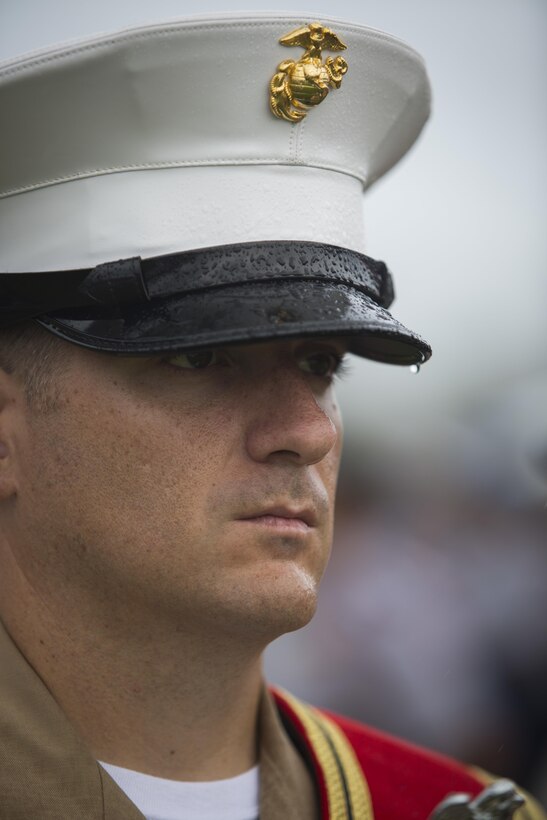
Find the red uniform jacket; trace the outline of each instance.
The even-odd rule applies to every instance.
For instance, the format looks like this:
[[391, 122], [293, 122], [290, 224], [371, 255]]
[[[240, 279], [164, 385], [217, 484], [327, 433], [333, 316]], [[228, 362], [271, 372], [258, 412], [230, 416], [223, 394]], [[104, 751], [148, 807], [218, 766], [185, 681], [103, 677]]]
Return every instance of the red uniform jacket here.
[[[287, 693], [272, 689], [287, 731], [309, 761], [314, 772], [320, 795], [321, 820], [423, 820], [427, 820], [438, 805], [450, 794], [463, 792], [475, 798], [493, 780], [478, 770], [473, 769], [444, 756], [418, 747], [348, 719], [307, 706]], [[547, 816], [532, 798], [520, 791], [526, 802], [515, 814], [515, 820], [544, 820]], [[499, 814], [500, 820], [507, 816]]]

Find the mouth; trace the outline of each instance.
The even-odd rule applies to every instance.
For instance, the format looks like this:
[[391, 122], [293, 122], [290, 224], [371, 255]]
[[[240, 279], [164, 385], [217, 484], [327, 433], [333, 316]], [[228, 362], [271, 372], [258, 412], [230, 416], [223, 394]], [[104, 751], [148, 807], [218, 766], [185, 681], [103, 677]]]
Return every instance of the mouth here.
[[239, 519], [243, 522], [281, 531], [300, 532], [307, 532], [314, 528], [317, 524], [317, 518], [314, 510], [310, 508], [296, 509], [280, 506], [275, 506], [259, 511], [252, 515], [243, 517]]

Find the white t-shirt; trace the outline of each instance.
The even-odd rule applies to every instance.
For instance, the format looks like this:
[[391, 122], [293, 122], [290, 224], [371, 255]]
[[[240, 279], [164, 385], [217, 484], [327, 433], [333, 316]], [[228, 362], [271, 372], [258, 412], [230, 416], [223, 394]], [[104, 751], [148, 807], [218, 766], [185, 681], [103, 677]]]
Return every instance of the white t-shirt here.
[[224, 780], [205, 782], [191, 782], [171, 780], [152, 776], [99, 761], [102, 766], [148, 820], [258, 820], [259, 808], [259, 766], [255, 767], [241, 775]]

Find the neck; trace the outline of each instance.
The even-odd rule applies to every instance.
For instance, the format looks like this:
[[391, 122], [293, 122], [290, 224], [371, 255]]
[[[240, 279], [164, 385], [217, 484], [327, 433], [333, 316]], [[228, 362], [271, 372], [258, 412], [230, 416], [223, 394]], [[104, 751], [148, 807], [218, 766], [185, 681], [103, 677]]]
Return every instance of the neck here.
[[198, 633], [180, 624], [176, 627], [154, 623], [148, 612], [140, 619], [132, 613], [130, 623], [107, 617], [91, 620], [89, 610], [84, 618], [80, 606], [70, 618], [65, 608], [64, 619], [55, 617], [55, 611], [25, 591], [25, 609], [8, 608], [2, 615], [8, 630], [27, 659], [37, 671], [96, 759], [159, 777], [181, 780], [211, 780], [228, 778], [246, 771], [257, 762], [256, 722], [262, 686], [261, 649], [241, 648], [241, 640], [227, 638], [226, 629], [222, 638]]

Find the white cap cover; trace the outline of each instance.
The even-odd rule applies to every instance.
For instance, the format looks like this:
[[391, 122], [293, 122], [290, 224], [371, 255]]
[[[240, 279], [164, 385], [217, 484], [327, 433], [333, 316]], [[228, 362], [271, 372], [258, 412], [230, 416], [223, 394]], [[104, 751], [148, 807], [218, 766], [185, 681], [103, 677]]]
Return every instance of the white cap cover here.
[[[331, 29], [323, 51], [301, 51], [308, 34], [287, 48], [279, 39], [300, 28], [312, 32], [314, 19], [306, 14], [244, 13], [193, 18], [128, 30], [38, 52], [0, 65], [0, 109], [3, 113], [0, 148], [0, 270], [3, 274], [80, 270], [131, 257], [147, 259], [201, 249], [261, 243], [300, 243], [302, 272], [307, 275], [312, 266], [307, 253], [326, 245], [354, 254], [340, 284], [353, 286], [354, 268], [364, 251], [362, 191], [393, 166], [416, 140], [429, 114], [430, 88], [422, 59], [403, 42], [382, 32], [331, 18], [321, 18], [322, 31]], [[325, 71], [338, 37], [348, 71], [302, 119], [292, 122], [275, 115], [270, 106], [271, 80], [286, 60], [302, 61], [308, 53], [325, 60], [302, 71]], [[372, 357], [401, 362], [424, 360], [431, 353], [425, 342], [398, 324], [385, 309], [391, 300], [377, 295], [387, 287], [384, 274], [372, 271], [373, 289], [361, 283], [360, 306], [347, 329], [402, 340], [403, 347], [386, 356], [372, 349]], [[172, 334], [178, 317], [157, 336], [181, 344], [213, 342], [217, 337]], [[120, 337], [105, 343], [102, 349], [145, 353], [145, 348]], [[324, 302], [335, 284], [314, 283], [308, 297]], [[269, 329], [262, 325], [246, 336], [242, 327], [228, 338], [267, 338]], [[338, 321], [324, 326], [326, 332], [340, 333], [343, 305], [338, 305]], [[107, 331], [86, 324], [86, 339]], [[318, 332], [323, 326], [313, 321], [306, 329], [300, 316], [303, 332]], [[283, 332], [295, 334], [299, 326], [296, 317]], [[328, 279], [330, 259], [323, 258], [323, 277]], [[281, 247], [277, 247], [274, 268], [279, 272]], [[64, 336], [85, 344], [77, 334]]]
[[396, 163], [416, 139], [429, 113], [429, 85], [421, 58], [405, 44], [385, 33], [327, 18], [320, 19], [347, 45], [344, 55], [349, 67], [341, 85], [301, 121], [293, 124], [273, 116], [269, 106], [269, 82], [281, 60], [301, 58], [302, 49], [280, 45], [280, 37], [312, 20], [306, 15], [245, 15], [190, 19], [124, 31], [22, 57], [0, 67], [0, 108], [3, 112], [0, 151], [0, 271], [23, 271], [86, 267], [123, 256], [147, 256], [226, 243], [274, 239], [313, 240], [364, 251], [361, 192]]

